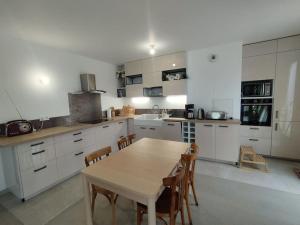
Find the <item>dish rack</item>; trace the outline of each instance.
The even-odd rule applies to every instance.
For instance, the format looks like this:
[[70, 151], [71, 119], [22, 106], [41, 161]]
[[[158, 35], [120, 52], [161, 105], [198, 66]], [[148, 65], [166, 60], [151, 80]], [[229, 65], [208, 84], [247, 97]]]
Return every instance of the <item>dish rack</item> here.
[[195, 143], [195, 122], [189, 121], [184, 121], [186, 122], [182, 122], [182, 138], [185, 143]]

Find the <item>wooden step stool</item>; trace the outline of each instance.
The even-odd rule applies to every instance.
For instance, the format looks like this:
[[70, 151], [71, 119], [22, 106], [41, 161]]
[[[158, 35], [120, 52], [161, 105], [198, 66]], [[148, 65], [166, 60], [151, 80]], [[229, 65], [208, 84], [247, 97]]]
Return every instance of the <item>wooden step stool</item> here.
[[[261, 170], [261, 167], [263, 167], [263, 170], [261, 171], [268, 172], [268, 170], [265, 158], [262, 156], [257, 154], [253, 148], [254, 147], [248, 146], [241, 146], [240, 153], [240, 168], [247, 167], [248, 169], [250, 165], [252, 168]], [[246, 166], [247, 165], [249, 166]]]

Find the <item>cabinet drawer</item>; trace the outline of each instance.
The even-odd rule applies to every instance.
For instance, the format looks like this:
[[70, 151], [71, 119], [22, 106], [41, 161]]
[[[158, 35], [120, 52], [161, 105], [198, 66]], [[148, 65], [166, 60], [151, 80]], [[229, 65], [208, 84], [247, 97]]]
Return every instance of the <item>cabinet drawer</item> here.
[[248, 146], [252, 146], [256, 152], [256, 153], [266, 155], [270, 155], [271, 149], [271, 139], [260, 138], [256, 138], [240, 137], [240, 144], [243, 145]]
[[55, 152], [54, 145], [52, 145], [36, 150], [37, 149], [32, 150], [20, 151], [18, 154], [19, 161], [21, 170], [26, 170], [38, 167], [39, 166], [41, 166], [54, 159], [55, 159]]
[[53, 160], [49, 162], [34, 169], [29, 169], [25, 171], [21, 172], [21, 177], [23, 189], [23, 197], [26, 198], [42, 190], [42, 189], [55, 183], [58, 179], [56, 160]]
[[82, 137], [74, 140], [70, 140], [55, 144], [56, 153], [56, 157], [59, 157], [66, 154], [76, 151], [80, 151], [80, 150], [84, 151], [90, 146], [91, 140], [88, 140], [91, 138], [86, 137]]
[[69, 133], [57, 136], [54, 137], [54, 142], [57, 143], [58, 143], [70, 140], [76, 140], [80, 138], [82, 138], [89, 135], [90, 132], [87, 130], [79, 130], [77, 131], [76, 131]]
[[247, 126], [241, 125], [240, 128], [240, 136], [242, 137], [246, 137], [263, 138], [270, 139], [271, 137], [272, 129], [271, 127], [253, 126]]
[[59, 179], [62, 179], [67, 177], [83, 169], [84, 167], [84, 152], [82, 151], [77, 151], [70, 153], [58, 158], [57, 161], [58, 175]]
[[45, 138], [47, 139], [42, 139], [26, 143], [22, 144], [21, 144], [17, 146], [16, 147], [17, 152], [29, 150], [36, 151], [38, 151], [48, 146], [53, 145], [53, 138]]

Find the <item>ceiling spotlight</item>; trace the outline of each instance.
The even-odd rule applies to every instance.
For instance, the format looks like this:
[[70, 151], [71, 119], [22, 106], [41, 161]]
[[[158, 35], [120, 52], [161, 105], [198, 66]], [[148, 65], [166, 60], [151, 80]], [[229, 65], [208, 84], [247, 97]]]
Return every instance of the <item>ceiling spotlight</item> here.
[[155, 46], [154, 45], [150, 45], [150, 50], [149, 51], [150, 55], [154, 55], [156, 53]]

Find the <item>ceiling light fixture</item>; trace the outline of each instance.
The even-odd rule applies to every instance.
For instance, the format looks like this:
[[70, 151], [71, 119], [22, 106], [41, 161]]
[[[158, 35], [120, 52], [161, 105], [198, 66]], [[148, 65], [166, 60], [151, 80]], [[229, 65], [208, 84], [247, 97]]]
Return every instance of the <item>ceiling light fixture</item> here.
[[156, 52], [155, 47], [154, 45], [150, 45], [150, 50], [149, 51], [150, 55], [155, 55]]

